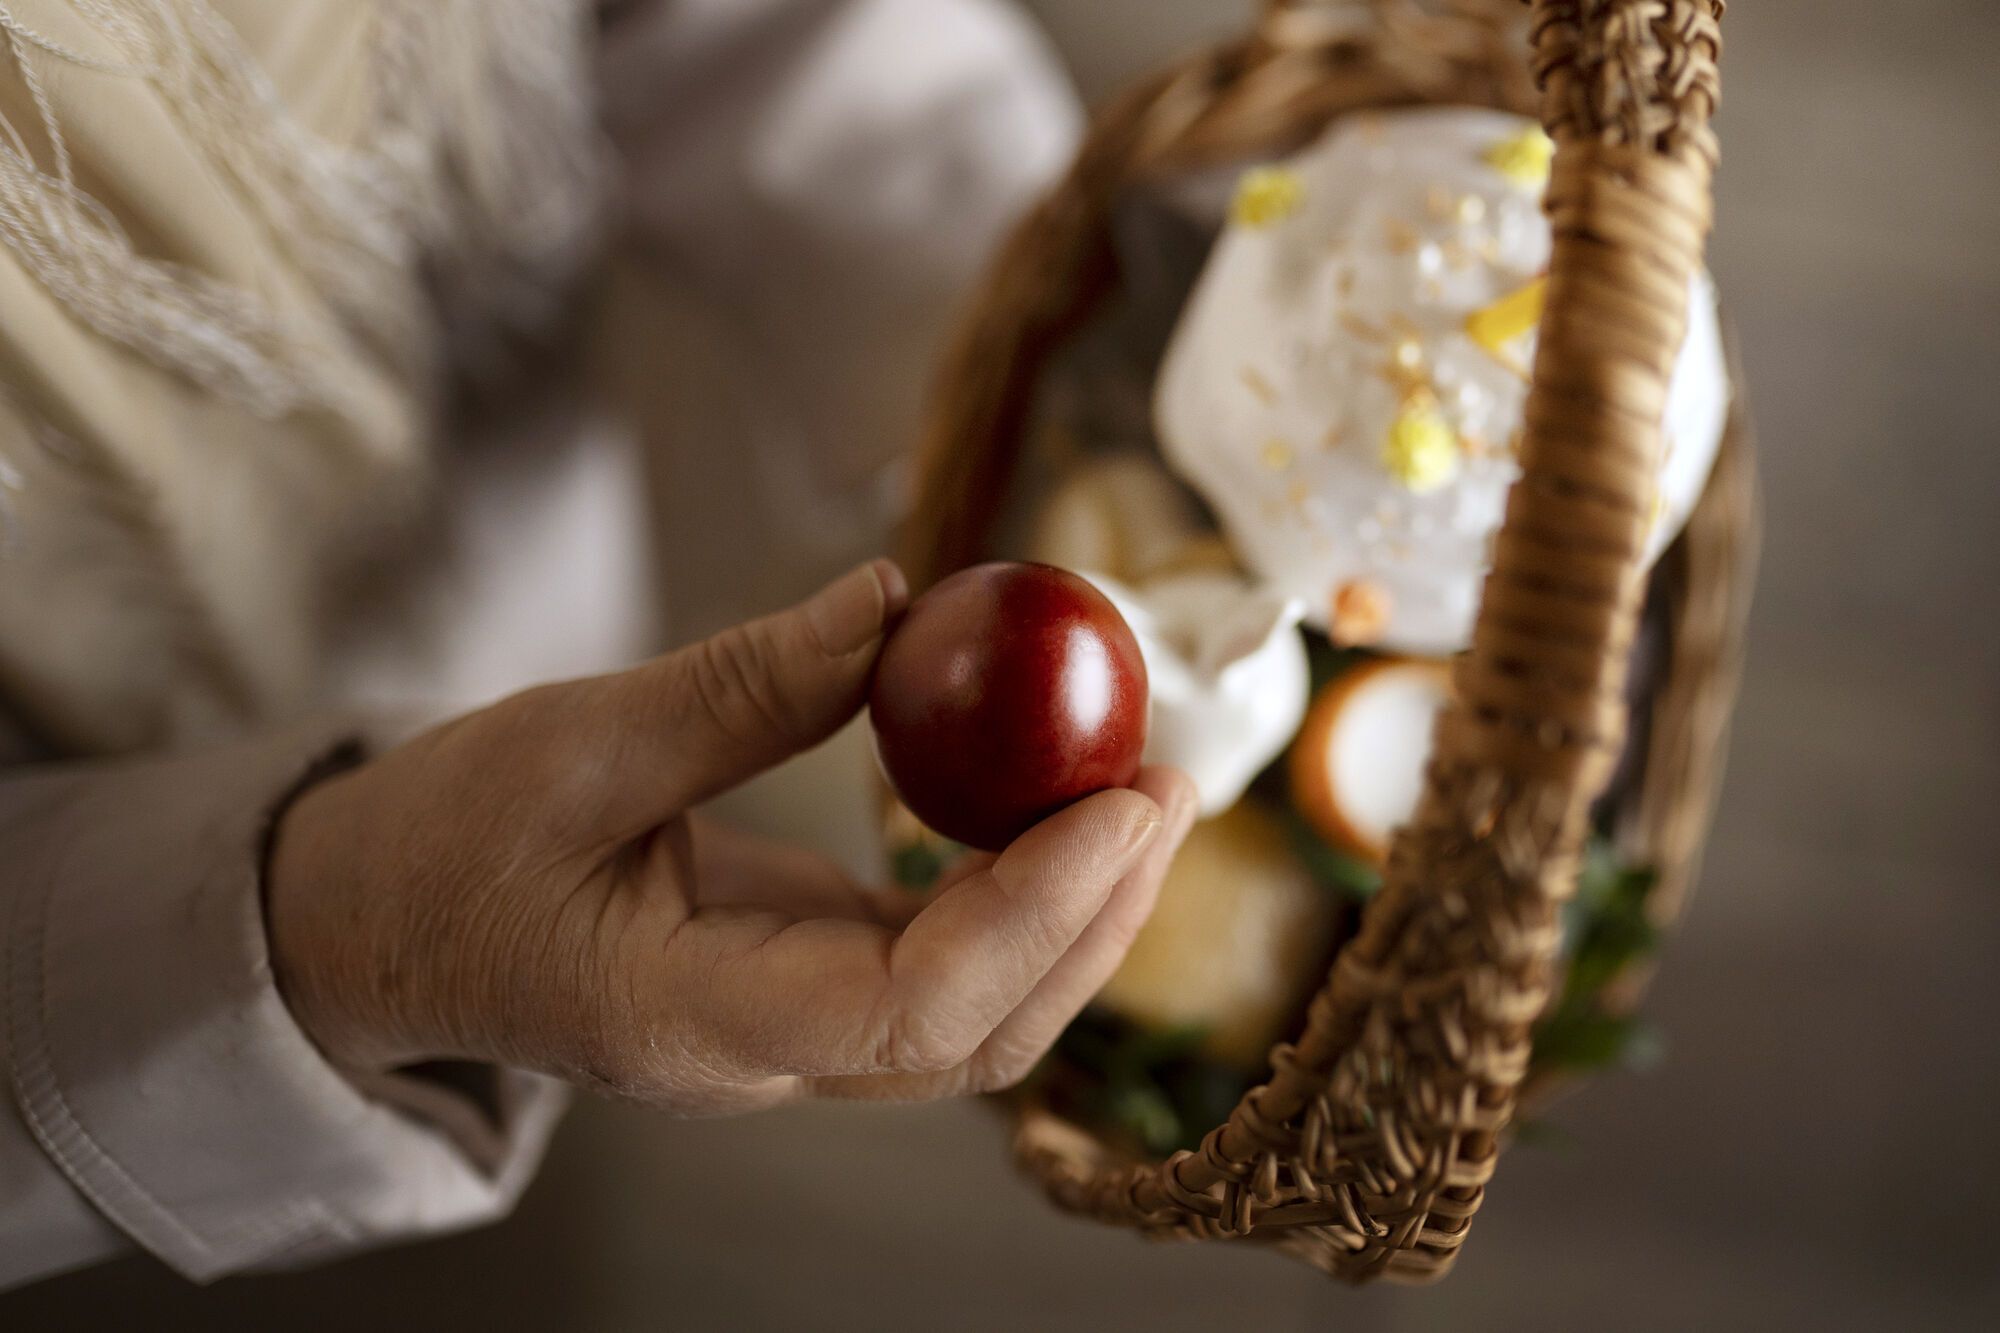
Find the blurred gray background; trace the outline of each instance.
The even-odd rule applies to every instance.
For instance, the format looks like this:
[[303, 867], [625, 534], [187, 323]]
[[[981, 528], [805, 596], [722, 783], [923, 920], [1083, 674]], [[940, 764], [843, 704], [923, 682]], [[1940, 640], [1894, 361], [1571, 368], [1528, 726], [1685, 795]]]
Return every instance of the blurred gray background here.
[[[1052, 1216], [1009, 1170], [998, 1120], [986, 1107], [813, 1108], [739, 1122], [669, 1123], [605, 1104], [580, 1105], [515, 1219], [498, 1228], [312, 1272], [194, 1288], [137, 1259], [0, 1298], [7, 1329], [709, 1328], [1188, 1329], [1847, 1329], [2000, 1327], [2000, 1273], [1985, 1233], [2000, 1209], [2000, 1152], [1991, 1126], [2000, 1082], [1992, 1019], [2000, 1009], [2000, 823], [1991, 810], [2000, 782], [2000, 449], [1993, 402], [2000, 389], [2000, 6], [1986, 0], [1736, 4], [1727, 21], [1725, 161], [1712, 263], [1738, 323], [1764, 450], [1769, 525], [1753, 649], [1725, 800], [1704, 882], [1654, 995], [1670, 1054], [1656, 1072], [1601, 1080], [1560, 1108], [1566, 1141], [1510, 1154], [1456, 1273], [1431, 1290], [1348, 1290], [1264, 1255], [1148, 1244]], [[1033, 0], [1093, 100], [1138, 68], [1243, 21], [1234, 0]]]

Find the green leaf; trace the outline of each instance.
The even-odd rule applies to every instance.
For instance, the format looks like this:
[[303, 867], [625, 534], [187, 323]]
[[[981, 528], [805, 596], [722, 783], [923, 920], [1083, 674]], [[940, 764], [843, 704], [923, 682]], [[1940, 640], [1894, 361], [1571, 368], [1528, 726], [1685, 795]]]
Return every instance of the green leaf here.
[[1580, 864], [1575, 903], [1586, 915], [1594, 913], [1614, 893], [1627, 871], [1609, 840], [1593, 835], [1586, 844]]
[[942, 874], [946, 865], [946, 850], [926, 842], [912, 842], [896, 848], [891, 853], [891, 869], [893, 878], [900, 886], [915, 891], [925, 891], [931, 888]]
[[1121, 1065], [1119, 1050], [1121, 1041], [1101, 1023], [1094, 1021], [1096, 1013], [1088, 1011], [1062, 1033], [1056, 1046], [1063, 1056], [1081, 1069], [1102, 1079], [1109, 1079]]
[[1512, 1129], [1514, 1141], [1523, 1146], [1546, 1148], [1568, 1148], [1577, 1141], [1574, 1133], [1549, 1121], [1532, 1118], [1523, 1118], [1514, 1122]]
[[1661, 1044], [1655, 1031], [1633, 1015], [1608, 1012], [1603, 1004], [1606, 990], [1633, 965], [1651, 955], [1659, 946], [1659, 933], [1647, 915], [1648, 900], [1658, 878], [1650, 868], [1622, 863], [1608, 839], [1594, 837], [1586, 847], [1576, 895], [1565, 917], [1568, 944], [1567, 975], [1555, 1008], [1538, 1025], [1534, 1039], [1534, 1060], [1539, 1067], [1574, 1071], [1614, 1067], [1643, 1068], [1657, 1061]]
[[1195, 1150], [1208, 1131], [1225, 1120], [1252, 1081], [1238, 1070], [1203, 1059], [1188, 1062], [1168, 1072], [1163, 1085], [1181, 1120], [1182, 1136], [1173, 1148]]
[[1183, 1136], [1181, 1119], [1166, 1095], [1156, 1086], [1147, 1081], [1114, 1086], [1107, 1090], [1103, 1103], [1106, 1119], [1131, 1134], [1151, 1153], [1165, 1155], [1180, 1145]]
[[1567, 1004], [1596, 996], [1630, 965], [1652, 954], [1659, 946], [1659, 933], [1647, 915], [1648, 899], [1657, 877], [1649, 868], [1607, 865], [1608, 852], [1595, 843], [1586, 854], [1586, 868], [1569, 921], [1570, 959], [1562, 1001]]
[[1151, 1074], [1170, 1064], [1197, 1058], [1200, 1046], [1208, 1034], [1207, 1026], [1192, 1024], [1157, 1030], [1136, 1029], [1117, 1047], [1117, 1060], [1122, 1067]]
[[1126, 1134], [1147, 1152], [1159, 1155], [1197, 1146], [1201, 1137], [1228, 1114], [1251, 1080], [1245, 1073], [1207, 1058], [1200, 1049], [1207, 1032], [1197, 1025], [1150, 1030], [1106, 1009], [1087, 1008], [1058, 1039], [1054, 1054], [1062, 1067], [1048, 1071], [1048, 1083], [1083, 1116]]
[[1607, 1014], [1593, 1008], [1558, 1009], [1535, 1031], [1534, 1056], [1537, 1063], [1549, 1068], [1571, 1071], [1597, 1070], [1617, 1067], [1646, 1068], [1656, 1063], [1663, 1048], [1657, 1033], [1635, 1015]]

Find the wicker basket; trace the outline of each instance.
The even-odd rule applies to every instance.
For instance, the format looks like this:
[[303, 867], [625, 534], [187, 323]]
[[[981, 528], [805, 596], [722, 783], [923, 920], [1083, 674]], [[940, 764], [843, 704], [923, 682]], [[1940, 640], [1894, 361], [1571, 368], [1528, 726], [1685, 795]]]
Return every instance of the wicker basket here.
[[[1425, 103], [1471, 104], [1539, 114], [1558, 145], [1545, 206], [1555, 229], [1550, 282], [1526, 415], [1522, 481], [1513, 489], [1471, 648], [1456, 663], [1456, 700], [1441, 720], [1418, 815], [1394, 839], [1381, 889], [1311, 1005], [1299, 1041], [1272, 1049], [1269, 1074], [1193, 1152], [1135, 1161], [1030, 1102], [1019, 1107], [1019, 1159], [1062, 1208], [1164, 1237], [1263, 1240], [1343, 1278], [1436, 1279], [1457, 1255], [1529, 1081], [1531, 1027], [1560, 977], [1558, 908], [1573, 892], [1588, 813], [1620, 757], [1632, 717], [1625, 680], [1645, 580], [1638, 574], [1667, 379], [1684, 333], [1686, 294], [1709, 224], [1720, 0], [1464, 0], [1331, 5], [1268, 3], [1251, 35], [1158, 72], [1102, 110], [1068, 175], [1004, 244], [946, 360], [926, 432], [905, 559], [918, 587], [984, 556], [1023, 443], [1037, 377], [1117, 281], [1106, 224], [1125, 186], [1215, 163], [1260, 160], [1304, 144], [1344, 111]], [[1696, 512], [1651, 577], [1667, 640], [1644, 706], [1639, 778], [1615, 819], [1620, 850], [1660, 872], [1650, 907], [1662, 921], [1679, 910], [1706, 832], [1737, 672], [1755, 529], [1754, 478], [1739, 393], [1719, 460]], [[1645, 978], [1630, 976], [1616, 994], [1632, 1004]]]

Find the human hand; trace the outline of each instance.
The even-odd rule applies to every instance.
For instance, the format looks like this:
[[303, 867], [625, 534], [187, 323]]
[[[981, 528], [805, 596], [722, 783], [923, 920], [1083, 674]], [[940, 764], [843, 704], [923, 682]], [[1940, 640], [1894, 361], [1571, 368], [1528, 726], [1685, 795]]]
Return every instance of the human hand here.
[[689, 817], [688, 809], [828, 737], [859, 710], [884, 636], [908, 598], [900, 572], [883, 560], [853, 571], [799, 606], [615, 675], [535, 688], [447, 724], [304, 792], [280, 818], [266, 876], [267, 915], [275, 973], [299, 1023], [335, 1064], [369, 1070], [440, 1057], [484, 1059], [539, 1070], [683, 1114], [730, 1113], [808, 1096], [920, 1099], [1000, 1088], [1021, 1078], [1122, 959], [1196, 810], [1190, 784], [1173, 769], [1145, 769], [1135, 789], [1101, 792], [1045, 820], [1000, 854], [966, 857], [929, 901], [855, 883], [827, 861]]

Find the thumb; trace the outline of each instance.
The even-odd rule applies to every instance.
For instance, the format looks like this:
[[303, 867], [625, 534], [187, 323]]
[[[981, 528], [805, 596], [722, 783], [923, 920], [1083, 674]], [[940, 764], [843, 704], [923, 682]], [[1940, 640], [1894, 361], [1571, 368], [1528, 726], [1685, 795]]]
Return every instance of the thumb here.
[[892, 561], [879, 559], [856, 568], [789, 610], [746, 623], [657, 659], [617, 678], [631, 716], [641, 720], [630, 738], [652, 810], [677, 812], [740, 783], [830, 736], [860, 709], [885, 635], [909, 599], [906, 579]]

